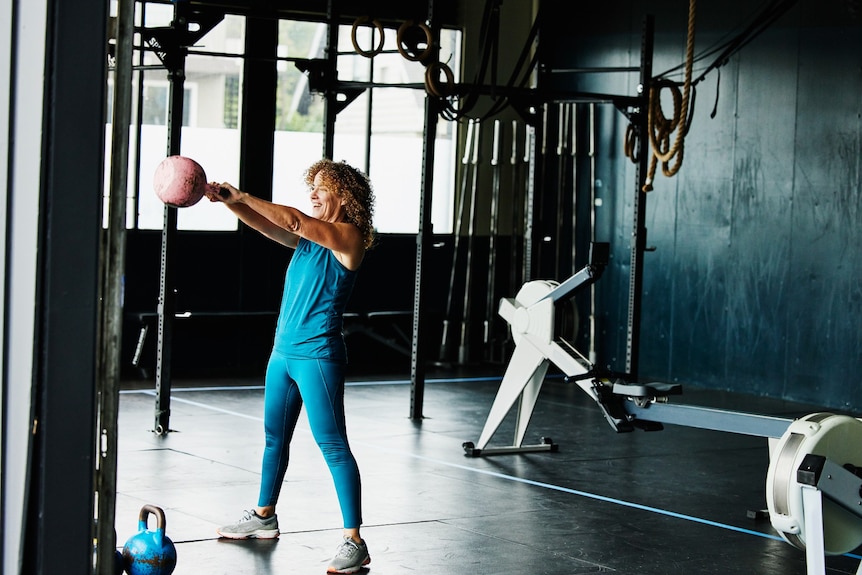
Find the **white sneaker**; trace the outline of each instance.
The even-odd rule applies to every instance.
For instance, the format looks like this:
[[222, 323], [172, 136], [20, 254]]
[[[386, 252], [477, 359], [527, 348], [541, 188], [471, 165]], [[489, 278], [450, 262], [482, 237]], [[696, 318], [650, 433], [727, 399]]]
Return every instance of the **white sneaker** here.
[[336, 554], [327, 570], [328, 573], [349, 574], [356, 573], [365, 565], [369, 564], [371, 560], [365, 542], [357, 543], [351, 538], [346, 536], [341, 544], [336, 551]]
[[279, 530], [277, 516], [275, 514], [266, 518], [259, 517], [253, 510], [245, 510], [243, 516], [240, 520], [233, 524], [217, 529], [217, 533], [223, 537], [233, 539], [246, 539], [251, 538], [270, 539], [279, 537]]

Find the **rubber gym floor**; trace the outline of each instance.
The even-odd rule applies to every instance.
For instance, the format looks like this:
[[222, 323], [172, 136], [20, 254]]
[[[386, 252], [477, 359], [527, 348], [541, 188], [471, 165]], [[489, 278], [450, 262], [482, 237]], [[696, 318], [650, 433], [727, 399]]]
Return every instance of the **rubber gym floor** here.
[[[500, 382], [500, 373], [472, 374], [437, 372], [427, 375], [421, 421], [411, 419], [409, 375], [348, 381], [345, 398], [349, 437], [363, 476], [363, 530], [372, 562], [360, 572], [376, 575], [494, 575], [498, 574], [559, 575], [614, 573], [629, 575], [719, 574], [806, 575], [805, 553], [780, 538], [764, 516], [768, 447], [765, 438], [665, 424], [663, 431], [615, 433], [593, 401], [574, 384], [550, 373], [541, 392], [524, 444], [539, 443], [544, 436], [559, 446], [559, 451], [468, 457], [461, 444], [477, 441]], [[155, 396], [151, 382], [125, 382], [120, 396], [116, 526], [118, 547], [138, 531], [138, 514], [147, 503], [165, 510], [165, 532], [177, 550], [176, 575], [323, 574], [341, 536], [340, 516], [331, 479], [302, 414], [291, 448], [291, 459], [278, 507], [279, 539], [234, 541], [218, 538], [215, 528], [234, 521], [256, 502], [263, 440], [262, 417], [263, 390], [259, 379], [172, 381], [170, 432], [161, 436], [153, 433]], [[824, 410], [783, 401], [686, 388], [676, 402], [792, 418]], [[827, 574], [856, 573], [861, 558], [858, 551], [826, 557]], [[514, 413], [499, 428], [488, 447], [512, 445]], [[156, 519], [150, 514], [148, 528], [156, 529]]]

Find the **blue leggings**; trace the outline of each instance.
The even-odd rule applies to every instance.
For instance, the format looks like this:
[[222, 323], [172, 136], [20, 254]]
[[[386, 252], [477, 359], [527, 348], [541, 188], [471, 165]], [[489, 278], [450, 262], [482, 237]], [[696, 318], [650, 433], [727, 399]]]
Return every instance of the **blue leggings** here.
[[304, 402], [312, 433], [332, 474], [345, 528], [355, 528], [361, 525], [361, 486], [359, 470], [347, 440], [344, 410], [344, 363], [323, 360], [287, 358], [272, 352], [266, 369], [264, 411], [265, 444], [258, 506], [274, 506], [277, 501], [288, 464], [290, 442]]

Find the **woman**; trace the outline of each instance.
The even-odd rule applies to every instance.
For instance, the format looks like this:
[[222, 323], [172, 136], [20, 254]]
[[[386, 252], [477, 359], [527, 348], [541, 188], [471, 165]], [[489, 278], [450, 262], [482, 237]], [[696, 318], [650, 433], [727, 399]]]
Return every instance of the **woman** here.
[[366, 175], [345, 163], [325, 159], [316, 162], [306, 171], [305, 181], [310, 187], [311, 216], [295, 208], [262, 200], [225, 183], [208, 186], [207, 196], [211, 201], [222, 202], [243, 222], [267, 237], [294, 250], [287, 272], [271, 355], [266, 369], [264, 411], [265, 445], [258, 505], [236, 523], [216, 530], [221, 536], [234, 539], [279, 537], [279, 530], [275, 508], [288, 462], [289, 446], [301, 407], [305, 405], [311, 430], [332, 474], [343, 519], [343, 540], [328, 568], [329, 573], [354, 573], [370, 562], [368, 549], [359, 532], [361, 521], [360, 474], [347, 440], [343, 400], [347, 356], [342, 331], [342, 316], [365, 253], [375, 243], [372, 223], [374, 195]]

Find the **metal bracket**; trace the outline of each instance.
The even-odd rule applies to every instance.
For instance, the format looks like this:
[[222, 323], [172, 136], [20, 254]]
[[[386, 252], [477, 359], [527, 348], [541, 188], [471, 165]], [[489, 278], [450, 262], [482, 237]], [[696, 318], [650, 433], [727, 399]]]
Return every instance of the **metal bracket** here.
[[294, 61], [295, 66], [308, 77], [308, 87], [310, 92], [320, 94], [333, 93], [337, 95], [334, 104], [336, 114], [343, 110], [367, 89], [363, 87], [348, 87], [340, 83], [337, 79], [337, 73], [327, 59], [307, 59]]
[[212, 14], [184, 8], [185, 4], [179, 3], [176, 8], [176, 18], [169, 27], [146, 28], [138, 30], [149, 47], [169, 71], [174, 71], [184, 66], [184, 60], [181, 56], [180, 52], [195, 44], [224, 19], [224, 14]]

